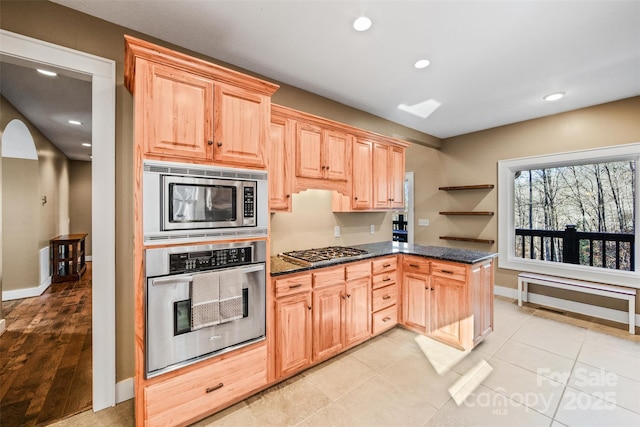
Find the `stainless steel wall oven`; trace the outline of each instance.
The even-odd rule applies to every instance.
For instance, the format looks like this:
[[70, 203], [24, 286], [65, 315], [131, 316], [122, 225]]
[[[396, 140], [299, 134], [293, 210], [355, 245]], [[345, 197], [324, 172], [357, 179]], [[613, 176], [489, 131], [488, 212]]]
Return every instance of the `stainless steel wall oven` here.
[[145, 249], [146, 291], [145, 296], [146, 330], [146, 377], [150, 378], [225, 352], [265, 339], [266, 241], [254, 241]]

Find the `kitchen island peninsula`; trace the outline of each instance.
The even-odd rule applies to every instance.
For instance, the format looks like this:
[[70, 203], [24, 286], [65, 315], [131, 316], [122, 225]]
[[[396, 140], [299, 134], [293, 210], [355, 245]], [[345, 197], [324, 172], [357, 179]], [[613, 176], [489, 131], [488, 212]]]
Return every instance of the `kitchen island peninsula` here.
[[272, 358], [270, 369], [273, 380], [285, 378], [350, 348], [397, 325], [427, 336], [462, 350], [469, 350], [482, 341], [493, 329], [493, 307], [494, 263], [497, 253], [394, 242], [380, 242], [349, 247], [332, 247], [282, 253], [271, 257], [271, 287], [268, 291], [272, 304], [269, 334]]

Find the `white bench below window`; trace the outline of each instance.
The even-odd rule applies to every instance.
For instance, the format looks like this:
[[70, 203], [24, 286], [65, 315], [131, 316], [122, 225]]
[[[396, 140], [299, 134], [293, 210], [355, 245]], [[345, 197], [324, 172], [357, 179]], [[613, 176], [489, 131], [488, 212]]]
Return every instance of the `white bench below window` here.
[[635, 334], [635, 313], [636, 289], [625, 287], [560, 277], [529, 273], [520, 273], [518, 276], [518, 306], [522, 307], [522, 301], [528, 302], [528, 283], [563, 289], [619, 299], [623, 299], [628, 301], [629, 318], [629, 334]]

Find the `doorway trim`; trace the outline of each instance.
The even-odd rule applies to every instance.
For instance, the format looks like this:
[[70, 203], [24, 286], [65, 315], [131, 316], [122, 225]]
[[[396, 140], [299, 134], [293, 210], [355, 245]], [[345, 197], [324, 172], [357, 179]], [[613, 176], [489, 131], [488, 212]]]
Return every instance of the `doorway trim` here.
[[115, 107], [115, 92], [116, 74], [115, 61], [57, 45], [0, 29], [0, 54], [59, 67], [89, 75], [92, 82], [92, 193], [92, 236], [94, 243], [92, 251], [93, 266], [92, 289], [92, 340], [93, 410], [97, 411], [115, 405], [116, 392], [115, 347]]

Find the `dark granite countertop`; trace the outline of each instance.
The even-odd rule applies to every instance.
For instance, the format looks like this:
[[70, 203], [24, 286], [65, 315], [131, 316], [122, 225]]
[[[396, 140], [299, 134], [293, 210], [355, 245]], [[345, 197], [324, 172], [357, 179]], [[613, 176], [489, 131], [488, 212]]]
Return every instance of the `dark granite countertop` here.
[[289, 262], [277, 256], [271, 256], [271, 276], [276, 276], [332, 266], [366, 259], [396, 254], [406, 254], [420, 256], [434, 259], [469, 264], [474, 264], [481, 261], [492, 258], [497, 257], [497, 253], [435, 246], [428, 246], [388, 241], [368, 244], [349, 246], [360, 249], [367, 250], [368, 254], [350, 258], [324, 262], [320, 265], [308, 266], [303, 266]]

